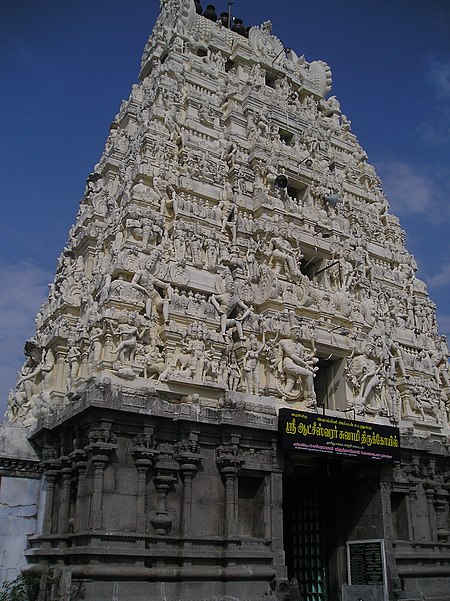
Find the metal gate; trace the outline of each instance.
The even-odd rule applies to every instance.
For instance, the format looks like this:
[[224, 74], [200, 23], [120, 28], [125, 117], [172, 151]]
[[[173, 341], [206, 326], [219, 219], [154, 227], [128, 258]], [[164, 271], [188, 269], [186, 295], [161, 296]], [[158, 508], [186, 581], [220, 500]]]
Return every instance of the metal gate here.
[[284, 500], [285, 548], [289, 574], [289, 578], [297, 578], [302, 601], [327, 601], [327, 577], [328, 568], [326, 554], [324, 500], [324, 494], [319, 484], [313, 480], [306, 480], [292, 476], [285, 481]]

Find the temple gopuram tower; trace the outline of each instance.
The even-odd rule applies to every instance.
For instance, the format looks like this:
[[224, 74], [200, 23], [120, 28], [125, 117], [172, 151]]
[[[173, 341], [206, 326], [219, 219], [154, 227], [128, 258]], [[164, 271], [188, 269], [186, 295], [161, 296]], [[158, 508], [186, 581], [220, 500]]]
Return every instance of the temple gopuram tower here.
[[15, 456], [13, 446], [1, 443], [2, 489], [28, 482], [39, 499], [26, 547], [24, 572], [40, 578], [39, 600], [134, 601], [257, 601], [450, 600], [449, 444], [450, 384], [447, 343], [437, 330], [435, 307], [404, 244], [405, 233], [390, 210], [379, 179], [333, 94], [331, 68], [321, 60], [309, 62], [281, 44], [268, 21], [247, 30], [240, 21], [191, 0], [161, 0], [161, 11], [143, 54], [139, 79], [111, 125], [104, 151], [90, 176], [46, 301], [37, 316], [35, 336], [25, 344], [26, 359], [9, 399], [5, 436], [22, 437], [30, 455]]

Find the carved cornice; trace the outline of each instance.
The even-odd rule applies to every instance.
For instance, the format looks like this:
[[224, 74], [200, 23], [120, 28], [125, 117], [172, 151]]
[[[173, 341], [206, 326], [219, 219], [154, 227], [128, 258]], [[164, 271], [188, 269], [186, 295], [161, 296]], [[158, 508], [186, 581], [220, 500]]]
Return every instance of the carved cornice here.
[[7, 477], [16, 477], [38, 479], [42, 476], [43, 470], [43, 466], [41, 462], [15, 458], [0, 457], [0, 476]]

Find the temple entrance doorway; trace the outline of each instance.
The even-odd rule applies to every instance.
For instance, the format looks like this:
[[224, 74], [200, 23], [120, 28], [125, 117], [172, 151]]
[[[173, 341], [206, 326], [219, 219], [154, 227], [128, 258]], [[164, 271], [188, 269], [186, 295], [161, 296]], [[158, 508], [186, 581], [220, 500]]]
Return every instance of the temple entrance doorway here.
[[343, 529], [342, 500], [342, 484], [339, 480], [340, 462], [321, 458], [295, 465], [289, 465], [283, 476], [283, 512], [284, 548], [289, 581], [298, 581], [299, 597], [302, 601], [334, 601], [340, 598], [341, 585], [345, 582], [345, 545]]

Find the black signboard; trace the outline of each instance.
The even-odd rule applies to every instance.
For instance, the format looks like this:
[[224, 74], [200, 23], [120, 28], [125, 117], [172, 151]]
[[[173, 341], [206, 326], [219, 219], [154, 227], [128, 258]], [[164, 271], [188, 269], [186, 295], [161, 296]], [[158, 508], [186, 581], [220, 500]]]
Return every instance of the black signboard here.
[[361, 422], [344, 418], [308, 413], [300, 410], [280, 409], [279, 416], [279, 430], [282, 450], [303, 451], [344, 457], [395, 462], [400, 462], [400, 436], [398, 428], [372, 423]]
[[382, 545], [381, 541], [359, 541], [357, 542], [348, 542], [349, 573], [351, 585], [373, 585], [384, 586], [384, 558]]

